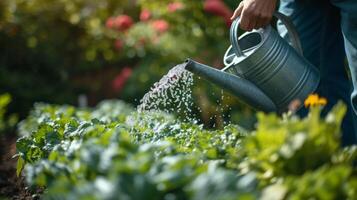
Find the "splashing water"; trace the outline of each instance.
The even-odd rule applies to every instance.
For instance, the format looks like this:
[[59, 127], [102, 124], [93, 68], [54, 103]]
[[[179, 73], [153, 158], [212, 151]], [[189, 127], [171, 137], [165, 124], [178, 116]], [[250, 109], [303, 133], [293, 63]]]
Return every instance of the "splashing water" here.
[[184, 115], [186, 120], [195, 121], [192, 113], [193, 101], [192, 92], [193, 78], [193, 74], [185, 69], [185, 64], [179, 64], [172, 68], [167, 74], [162, 77], [160, 81], [155, 83], [149, 92], [145, 94], [143, 98], [140, 100], [140, 104], [137, 108], [138, 112], [149, 111], [163, 111], [169, 113], [179, 113]]

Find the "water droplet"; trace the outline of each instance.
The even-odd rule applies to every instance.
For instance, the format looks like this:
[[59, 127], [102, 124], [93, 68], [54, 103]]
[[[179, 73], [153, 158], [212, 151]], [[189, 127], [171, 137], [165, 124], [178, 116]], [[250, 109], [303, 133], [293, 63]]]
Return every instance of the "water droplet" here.
[[193, 74], [185, 69], [185, 64], [179, 64], [171, 69], [167, 74], [162, 77], [160, 81], [155, 83], [151, 88], [149, 92], [145, 94], [143, 98], [140, 101], [141, 104], [137, 107], [138, 113], [146, 110], [153, 111], [175, 112], [179, 112], [183, 111], [187, 120], [193, 121], [194, 119], [191, 108], [194, 106], [192, 94]]

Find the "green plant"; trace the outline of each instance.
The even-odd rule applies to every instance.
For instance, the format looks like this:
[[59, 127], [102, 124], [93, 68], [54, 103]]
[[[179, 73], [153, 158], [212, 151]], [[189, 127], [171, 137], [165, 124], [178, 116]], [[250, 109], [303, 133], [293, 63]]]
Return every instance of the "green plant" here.
[[14, 114], [12, 114], [8, 116], [6, 116], [7, 108], [8, 105], [11, 101], [11, 96], [8, 94], [4, 94], [0, 95], [0, 135], [6, 131], [14, 127], [18, 120], [17, 116]]
[[200, 125], [180, 122], [172, 116], [162, 113], [138, 113], [123, 102], [110, 101], [104, 102], [94, 109], [80, 109], [70, 106], [55, 106], [44, 104], [37, 104], [27, 119], [20, 124], [20, 131], [24, 136], [17, 141], [18, 173], [25, 167], [24, 173], [27, 181], [32, 186], [43, 186], [47, 188], [44, 198], [99, 199], [127, 198], [134, 199], [171, 199], [269, 199], [269, 197], [276, 199], [355, 199], [357, 195], [355, 189], [357, 180], [356, 169], [352, 163], [356, 162], [357, 146], [342, 148], [339, 143], [340, 125], [346, 107], [341, 104], [336, 105], [326, 118], [320, 119], [320, 107], [313, 108], [307, 118], [299, 119], [294, 116], [279, 117], [275, 115], [259, 114], [257, 128], [255, 132], [247, 132], [235, 125], [230, 125], [221, 130], [212, 131], [206, 130]]
[[10, 92], [14, 98], [14, 102], [9, 107], [9, 111], [19, 113], [24, 117], [35, 101], [43, 101], [57, 103], [76, 103], [76, 95], [90, 91], [94, 86], [89, 84], [85, 87], [80, 87], [78, 74], [102, 68], [106, 65], [121, 65], [118, 58], [107, 64], [103, 55], [108, 51], [114, 54], [115, 50], [111, 48], [112, 44], [110, 40], [104, 37], [104, 19], [108, 17], [113, 13], [121, 11], [126, 8], [127, 1], [115, 1], [111, 0], [99, 1], [88, 0], [64, 1], [53, 1], [31, 0], [27, 1], [17, 0], [5, 0], [1, 2], [0, 27], [0, 43], [2, 47], [0, 51], [0, 92]]
[[[147, 0], [132, 1], [122, 0], [74, 0], [50, 1], [36, 0], [3, 0], [0, 4], [0, 45], [4, 48], [0, 48], [0, 93], [11, 91], [14, 100], [9, 108], [10, 112], [19, 112], [21, 117], [25, 117], [34, 102], [47, 102], [59, 104], [76, 104], [78, 94], [86, 94], [90, 100], [88, 104], [93, 105], [101, 99], [118, 97], [132, 103], [136, 104], [155, 82], [173, 66], [184, 61], [189, 56], [217, 66], [222, 65], [221, 59], [229, 43], [227, 22], [219, 15], [219, 10], [207, 11], [204, 6], [206, 1], [174, 0], [167, 1]], [[202, 89], [194, 94], [200, 96], [206, 95], [208, 102], [203, 102], [199, 99], [197, 104], [201, 107], [206, 104], [202, 116], [213, 116], [220, 112], [211, 104], [219, 99], [220, 90], [202, 82], [198, 82]], [[144, 18], [140, 17], [142, 12], [149, 12], [151, 16]], [[229, 104], [241, 108], [240, 104], [229, 100]], [[227, 0], [233, 7], [238, 1]], [[209, 119], [203, 117], [206, 124], [211, 123]], [[230, 13], [229, 8], [225, 7], [226, 15]], [[115, 20], [112, 26], [110, 18]], [[225, 108], [223, 112], [229, 112]]]

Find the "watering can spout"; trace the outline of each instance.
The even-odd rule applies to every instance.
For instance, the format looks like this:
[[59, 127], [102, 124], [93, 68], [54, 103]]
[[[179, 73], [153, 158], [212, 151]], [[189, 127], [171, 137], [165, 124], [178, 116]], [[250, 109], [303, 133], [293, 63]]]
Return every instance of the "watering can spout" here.
[[222, 71], [216, 69], [189, 59], [187, 59], [185, 63], [185, 69], [195, 74], [200, 76], [226, 90], [230, 92], [244, 102], [256, 109], [261, 110], [265, 112], [275, 112], [277, 109], [273, 101], [251, 82], [245, 79], [235, 75]]

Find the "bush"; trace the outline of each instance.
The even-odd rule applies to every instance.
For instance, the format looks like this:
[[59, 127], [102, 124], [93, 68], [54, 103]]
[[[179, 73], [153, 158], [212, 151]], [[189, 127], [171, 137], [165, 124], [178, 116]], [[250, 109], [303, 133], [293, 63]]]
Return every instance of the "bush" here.
[[1, 95], [0, 96], [0, 135], [1, 135], [7, 132], [7, 131], [12, 132], [18, 120], [18, 119], [17, 115], [13, 114], [7, 114], [7, 107], [8, 105], [11, 101], [11, 96], [8, 94], [3, 94]]
[[[150, 0], [131, 1], [123, 0], [105, 0], [101, 1], [87, 0], [64, 1], [20, 0], [2, 0], [0, 4], [0, 43], [2, 47], [0, 51], [0, 93], [10, 92], [14, 99], [9, 108], [11, 112], [18, 112], [23, 118], [36, 101], [61, 104], [65, 103], [76, 104], [78, 94], [84, 94], [88, 96], [90, 105], [95, 105], [98, 100], [117, 97], [136, 104], [151, 86], [155, 82], [173, 66], [184, 61], [189, 56], [217, 66], [222, 65], [221, 59], [229, 43], [227, 20], [232, 11], [220, 1], [201, 1], [179, 0], [164, 1]], [[219, 101], [221, 91], [205, 83], [199, 83], [201, 89], [194, 93], [205, 98], [198, 98], [197, 104], [202, 108], [204, 116], [214, 116], [221, 112], [213, 107], [213, 102]], [[241, 108], [243, 107], [232, 100], [226, 103]], [[238, 4], [237, 1], [227, 0], [230, 5]], [[206, 124], [210, 123], [207, 117], [205, 119]], [[229, 110], [224, 108], [224, 113]]]
[[17, 141], [18, 173], [25, 167], [24, 173], [28, 184], [35, 186], [43, 186], [47, 187], [44, 197], [50, 199], [206, 199], [356, 199], [357, 175], [352, 162], [356, 162], [357, 146], [342, 148], [339, 143], [341, 121], [346, 109], [344, 105], [338, 104], [324, 119], [320, 119], [320, 108], [314, 107], [307, 118], [301, 119], [294, 116], [286, 116], [282, 119], [273, 114], [269, 115], [259, 114], [257, 128], [255, 132], [247, 132], [235, 125], [230, 125], [221, 130], [211, 131], [203, 129], [200, 125], [180, 122], [172, 116], [162, 113], [138, 113], [122, 102], [114, 101], [106, 101], [93, 110], [76, 108], [71, 106], [55, 106], [44, 104], [37, 104], [31, 114], [19, 127], [24, 136]]
[[[12, 112], [19, 112], [23, 117], [35, 101], [42, 101], [58, 103], [75, 103], [77, 94], [88, 92], [91, 86], [83, 87], [77, 84], [78, 75], [113, 64], [119, 65], [118, 59], [105, 65], [106, 61], [102, 55], [107, 51], [115, 52], [111, 47], [111, 41], [104, 36], [103, 19], [110, 16], [114, 12], [118, 12], [125, 8], [126, 1], [107, 0], [103, 1], [52, 1], [32, 0], [28, 1], [14, 0], [6, 0], [1, 2], [2, 15], [0, 17], [0, 43], [3, 48], [0, 51], [0, 83], [2, 92], [11, 92], [15, 101], [9, 106]], [[96, 56], [92, 57], [94, 52]]]

